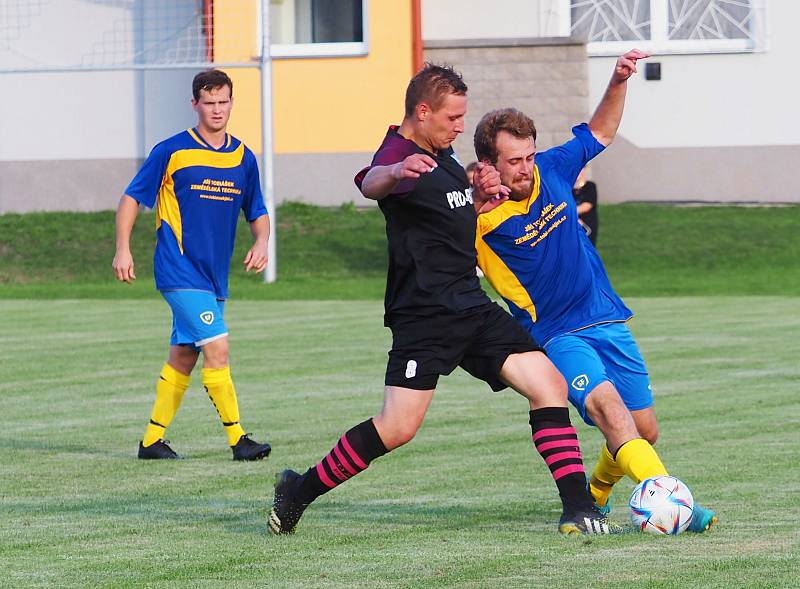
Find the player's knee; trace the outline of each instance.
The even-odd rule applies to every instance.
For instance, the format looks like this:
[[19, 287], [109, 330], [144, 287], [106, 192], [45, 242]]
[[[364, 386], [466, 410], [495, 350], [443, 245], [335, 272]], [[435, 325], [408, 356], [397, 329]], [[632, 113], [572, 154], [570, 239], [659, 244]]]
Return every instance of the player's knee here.
[[567, 384], [564, 378], [554, 365], [550, 364], [548, 369], [542, 370], [539, 374], [539, 379], [532, 383], [525, 395], [529, 400], [547, 405], [566, 405], [568, 397], [568, 391]]
[[585, 407], [588, 414], [591, 419], [603, 433], [608, 440], [614, 440], [621, 442], [637, 437], [637, 428], [633, 418], [615, 388], [609, 383], [603, 383], [589, 393], [585, 401]]
[[407, 427], [399, 430], [397, 439], [398, 445], [402, 445], [410, 442], [415, 436], [418, 430], [418, 427]]
[[659, 430], [658, 423], [651, 409], [641, 411], [637, 411], [633, 412], [636, 425], [639, 435], [646, 440], [652, 445], [656, 444], [659, 434]]
[[627, 410], [615, 388], [609, 382], [604, 382], [599, 385], [589, 392], [585, 400], [585, 405], [588, 412], [595, 422], [594, 415], [604, 420], [619, 421], [622, 414], [628, 414]]
[[180, 357], [170, 356], [168, 363], [178, 372], [185, 375], [189, 375], [192, 371], [196, 362], [196, 359], [189, 358], [185, 357]]
[[551, 379], [552, 386], [555, 393], [561, 397], [566, 401], [568, 397], [568, 387], [566, 381], [561, 373], [554, 369]]
[[229, 364], [229, 351], [227, 337], [210, 343], [203, 347], [204, 361], [204, 365], [209, 368], [223, 368]]
[[659, 432], [658, 425], [655, 423], [648, 423], [644, 424], [637, 424], [638, 434], [644, 439], [652, 445], [656, 445], [655, 444], [658, 438]]
[[176, 370], [182, 374], [187, 375], [191, 373], [196, 363], [199, 356], [198, 352], [187, 346], [171, 346], [168, 359], [168, 363]]
[[381, 432], [381, 437], [386, 447], [390, 450], [409, 443], [415, 436], [419, 428], [416, 424], [395, 424], [389, 431]]

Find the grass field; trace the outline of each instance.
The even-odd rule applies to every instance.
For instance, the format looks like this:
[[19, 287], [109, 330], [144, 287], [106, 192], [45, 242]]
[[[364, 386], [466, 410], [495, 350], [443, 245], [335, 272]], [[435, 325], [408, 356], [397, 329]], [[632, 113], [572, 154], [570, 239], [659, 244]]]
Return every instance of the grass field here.
[[[800, 206], [753, 208], [731, 207], [685, 207], [658, 205], [628, 204], [602, 206], [599, 249], [615, 285], [624, 296], [705, 295], [800, 295]], [[46, 213], [23, 215], [0, 215], [0, 298], [157, 298], [152, 282], [152, 254], [154, 242], [154, 214], [141, 214], [132, 240], [138, 279], [134, 286], [116, 284], [110, 267], [114, 252], [114, 221], [112, 212], [93, 213]], [[289, 202], [279, 208], [278, 255], [279, 282], [265, 287], [258, 276], [244, 274], [240, 263], [250, 244], [247, 225], [241, 222], [231, 276], [231, 298], [258, 300], [380, 299], [383, 295], [387, 258], [383, 218], [377, 209], [360, 210], [350, 205], [332, 210]]]
[[[721, 523], [708, 534], [663, 538], [637, 535], [583, 540], [558, 537], [555, 531], [559, 508], [551, 479], [531, 445], [525, 402], [512, 392], [495, 395], [460, 371], [444, 379], [418, 438], [310, 507], [296, 535], [277, 538], [266, 534], [266, 519], [274, 473], [285, 467], [305, 467], [320, 458], [343, 431], [379, 409], [388, 332], [382, 328], [380, 301], [231, 301], [225, 311], [232, 331], [232, 358], [245, 428], [261, 440], [267, 434], [275, 450], [267, 462], [234, 464], [215, 414], [196, 377], [168, 436], [187, 461], [143, 464], [133, 457], [148, 415], [168, 333], [168, 308], [160, 300], [0, 300], [0, 392], [5, 420], [0, 435], [0, 587], [236, 588], [265, 587], [544, 587], [673, 588], [696, 587], [796, 587], [800, 558], [800, 479], [797, 459], [800, 425], [800, 366], [797, 359], [798, 297], [706, 297], [698, 298], [628, 298], [638, 317], [631, 324], [651, 368], [661, 425], [660, 454], [672, 472], [686, 481], [701, 501], [719, 511]], [[596, 430], [578, 428], [587, 462], [592, 465], [601, 439]], [[614, 497], [615, 519], [624, 520], [625, 494], [633, 485], [626, 480]]]

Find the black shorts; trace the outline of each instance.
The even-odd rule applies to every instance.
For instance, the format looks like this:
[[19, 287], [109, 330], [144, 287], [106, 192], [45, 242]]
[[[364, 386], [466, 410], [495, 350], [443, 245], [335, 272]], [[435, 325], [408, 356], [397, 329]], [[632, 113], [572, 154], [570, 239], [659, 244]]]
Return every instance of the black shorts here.
[[435, 389], [439, 375], [449, 375], [458, 365], [475, 377], [488, 383], [492, 390], [499, 391], [508, 386], [498, 378], [500, 371], [508, 356], [515, 353], [542, 350], [523, 327], [496, 303], [491, 303], [460, 313], [444, 313], [427, 318], [413, 317], [393, 318], [391, 325], [393, 340], [386, 372], [385, 385], [420, 390]]

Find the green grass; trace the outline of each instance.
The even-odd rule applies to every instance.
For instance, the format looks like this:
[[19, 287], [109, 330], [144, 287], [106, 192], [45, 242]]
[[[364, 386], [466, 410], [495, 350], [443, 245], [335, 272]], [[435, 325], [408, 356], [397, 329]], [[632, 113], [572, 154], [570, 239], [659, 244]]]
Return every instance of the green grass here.
[[[798, 297], [631, 298], [637, 316], [632, 325], [651, 369], [661, 427], [659, 450], [669, 470], [689, 483], [698, 499], [719, 512], [721, 523], [708, 534], [663, 538], [638, 535], [584, 540], [561, 538], [555, 532], [560, 507], [545, 466], [532, 449], [525, 402], [514, 393], [493, 394], [460, 371], [443, 379], [422, 430], [411, 444], [374, 463], [368, 471], [311, 505], [294, 536], [275, 538], [266, 534], [266, 516], [274, 473], [287, 466], [306, 467], [321, 457], [342, 432], [379, 409], [389, 332], [382, 328], [380, 301], [232, 301], [225, 309], [231, 329], [231, 351], [244, 425], [259, 440], [267, 434], [275, 449], [267, 462], [234, 464], [215, 414], [196, 377], [168, 436], [188, 460], [144, 464], [133, 457], [148, 415], [168, 333], [168, 308], [159, 300], [0, 300], [0, 390], [5, 418], [0, 437], [0, 586], [77, 588], [424, 587], [766, 588], [795, 586], [800, 560], [800, 482], [797, 459], [800, 425], [800, 367], [797, 361]], [[597, 431], [578, 427], [587, 461], [591, 465], [601, 442]], [[628, 481], [614, 494], [615, 518], [622, 520]]]
[[[767, 208], [714, 207], [686, 207], [629, 204], [602, 206], [599, 248], [616, 288], [624, 296], [697, 295], [800, 295], [800, 206]], [[251, 242], [246, 224], [241, 222], [231, 273], [231, 296], [235, 299], [310, 300], [378, 300], [383, 295], [387, 258], [383, 217], [377, 209], [357, 209], [351, 205], [330, 209], [292, 203], [279, 207], [278, 282], [264, 286], [259, 276], [244, 274], [240, 263]], [[115, 283], [110, 267], [114, 252], [114, 221], [112, 212], [94, 213], [42, 213], [23, 215], [0, 215], [0, 298], [156, 298], [152, 280], [152, 254], [154, 243], [154, 214], [141, 214], [132, 240], [138, 280], [134, 286]]]
[[[545, 466], [531, 448], [525, 403], [514, 393], [495, 395], [460, 371], [443, 380], [425, 423], [415, 442], [378, 461], [365, 473], [311, 506], [295, 536], [278, 538], [266, 535], [266, 516], [274, 474], [284, 467], [306, 467], [320, 458], [343, 431], [379, 409], [389, 333], [380, 326], [387, 251], [380, 211], [287, 204], [279, 208], [279, 283], [267, 286], [238, 266], [250, 242], [246, 224], [241, 224], [226, 315], [231, 327], [231, 354], [245, 427], [261, 440], [267, 434], [275, 449], [266, 463], [233, 464], [218, 421], [196, 377], [168, 436], [189, 459], [176, 463], [140, 463], [133, 457], [151, 406], [155, 378], [165, 355], [170, 314], [152, 286], [153, 214], [140, 216], [133, 241], [139, 279], [134, 286], [115, 284], [109, 267], [113, 253], [113, 213], [0, 215], [0, 392], [6, 417], [0, 436], [0, 586], [27, 587], [475, 587], [787, 587], [796, 585], [800, 536], [800, 488], [797, 461], [800, 370], [795, 343], [800, 321], [800, 208], [682, 207], [634, 204], [602, 207], [600, 249], [615, 285], [638, 314], [632, 325], [651, 369], [661, 427], [660, 454], [672, 473], [686, 480], [700, 501], [718, 511], [722, 522], [710, 534], [660, 538], [639, 535], [583, 540], [559, 538], [554, 531], [560, 508]], [[600, 443], [598, 431], [578, 426], [587, 463], [592, 465]], [[628, 481], [613, 495], [616, 519], [623, 519]]]

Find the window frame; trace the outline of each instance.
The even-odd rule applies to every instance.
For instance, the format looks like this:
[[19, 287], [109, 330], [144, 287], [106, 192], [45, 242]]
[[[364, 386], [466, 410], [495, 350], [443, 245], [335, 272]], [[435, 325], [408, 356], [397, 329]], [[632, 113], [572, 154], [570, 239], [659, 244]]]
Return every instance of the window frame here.
[[[270, 56], [277, 59], [286, 58], [309, 58], [332, 57], [361, 57], [369, 55], [368, 0], [361, 0], [362, 22], [362, 34], [363, 40], [359, 42], [300, 43], [289, 44], [285, 43], [270, 43]], [[264, 23], [259, 22], [259, 34]]]
[[[587, 52], [589, 56], [617, 56], [635, 47], [641, 50], [656, 54], [703, 54], [726, 53], [751, 53], [767, 50], [766, 19], [766, 8], [767, 0], [751, 0], [751, 5], [754, 12], [751, 38], [741, 39], [669, 39], [669, 14], [667, 4], [668, 0], [650, 0], [650, 39], [635, 39], [620, 41], [599, 41], [587, 42]], [[563, 15], [568, 24], [567, 29], [572, 31], [572, 1]]]

